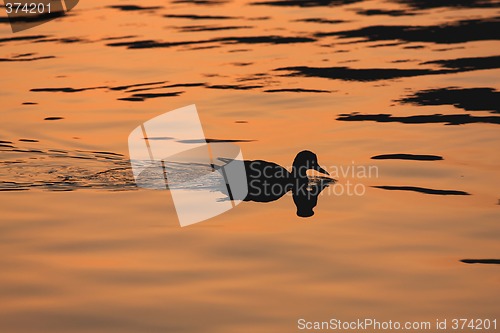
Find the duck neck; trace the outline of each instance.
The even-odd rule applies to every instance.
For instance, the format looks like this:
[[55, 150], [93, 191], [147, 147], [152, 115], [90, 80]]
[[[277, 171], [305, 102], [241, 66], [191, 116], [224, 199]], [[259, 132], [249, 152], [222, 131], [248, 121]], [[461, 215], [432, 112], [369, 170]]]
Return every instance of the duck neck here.
[[307, 179], [307, 170], [310, 168], [306, 165], [302, 164], [298, 165], [299, 164], [294, 164], [292, 168], [292, 175], [294, 178], [303, 179]]

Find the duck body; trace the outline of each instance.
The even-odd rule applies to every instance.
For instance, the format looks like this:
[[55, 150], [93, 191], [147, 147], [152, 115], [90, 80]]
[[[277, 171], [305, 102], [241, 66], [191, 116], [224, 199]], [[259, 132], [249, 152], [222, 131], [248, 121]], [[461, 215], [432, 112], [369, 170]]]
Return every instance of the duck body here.
[[245, 160], [244, 164], [247, 177], [248, 189], [248, 193], [244, 201], [269, 202], [277, 200], [293, 188], [293, 183], [294, 179], [289, 171], [283, 167], [275, 163], [262, 160]]

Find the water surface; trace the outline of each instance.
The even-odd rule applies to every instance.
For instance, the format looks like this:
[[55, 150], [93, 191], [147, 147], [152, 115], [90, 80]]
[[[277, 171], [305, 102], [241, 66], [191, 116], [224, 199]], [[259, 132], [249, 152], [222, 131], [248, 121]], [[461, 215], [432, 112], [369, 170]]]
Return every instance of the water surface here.
[[[257, 1], [173, 1], [81, 2], [69, 15], [27, 31], [12, 34], [5, 17], [0, 17], [1, 114], [0, 139], [0, 262], [0, 330], [7, 332], [293, 332], [300, 317], [312, 320], [375, 318], [382, 320], [418, 320], [435, 322], [436, 318], [498, 318], [500, 240], [498, 79], [499, 69], [498, 3], [493, 1], [341, 1], [297, 0]], [[313, 150], [324, 167], [362, 165], [379, 167], [378, 177], [358, 179], [349, 175], [338, 177], [339, 184], [358, 182], [366, 187], [365, 196], [321, 195], [313, 218], [297, 218], [291, 194], [271, 203], [242, 202], [236, 209], [192, 227], [180, 229], [168, 191], [153, 191], [135, 188], [128, 161], [127, 136], [137, 125], [161, 113], [196, 103], [207, 139], [239, 143], [245, 159], [270, 161], [288, 167], [299, 150]]]

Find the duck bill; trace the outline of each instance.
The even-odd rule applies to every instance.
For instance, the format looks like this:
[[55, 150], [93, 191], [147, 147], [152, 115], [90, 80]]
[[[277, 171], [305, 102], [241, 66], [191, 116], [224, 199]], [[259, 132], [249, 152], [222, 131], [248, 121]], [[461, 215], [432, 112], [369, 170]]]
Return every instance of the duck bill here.
[[315, 169], [314, 167], [315, 170], [323, 174], [330, 175], [328, 172], [318, 165]]

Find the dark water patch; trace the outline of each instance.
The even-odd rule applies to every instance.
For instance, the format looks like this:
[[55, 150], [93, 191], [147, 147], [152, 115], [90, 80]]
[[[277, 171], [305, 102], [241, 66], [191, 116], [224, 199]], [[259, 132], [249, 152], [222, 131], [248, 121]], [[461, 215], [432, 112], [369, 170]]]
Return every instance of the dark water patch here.
[[175, 14], [167, 14], [169, 15], [164, 15], [164, 17], [169, 18], [178, 18], [182, 19], [199, 20], [221, 20], [234, 19], [238, 19], [238, 17], [229, 16], [213, 15], [206, 15], [186, 14], [181, 14], [183, 15]]
[[220, 77], [226, 78], [230, 77], [226, 75], [222, 75], [217, 73], [203, 73], [202, 75], [205, 77], [211, 78], [216, 77]]
[[[29, 91], [36, 92], [53, 92], [74, 93], [86, 91], [90, 90], [105, 89], [112, 91], [120, 91], [125, 90], [136, 87], [145, 87], [157, 85], [166, 83], [168, 81], [159, 81], [155, 82], [143, 83], [136, 84], [117, 86], [113, 87], [103, 86], [92, 87], [78, 88], [67, 87], [53, 88], [34, 88]], [[184, 92], [170, 92], [168, 93], [152, 93], [134, 94], [130, 96], [123, 98], [117, 100], [132, 101], [142, 101], [153, 98], [166, 97], [177, 96]], [[141, 89], [133, 89], [126, 92], [136, 92], [146, 90], [150, 90], [163, 88], [184, 87], [188, 87], [204, 85], [203, 83], [188, 83], [184, 84], [180, 84], [166, 85], [158, 87], [152, 87]]]
[[45, 35], [33, 35], [31, 36], [24, 36], [16, 37], [4, 38], [0, 38], [0, 43], [12, 42], [19, 41], [30, 41], [42, 39], [49, 37]]
[[104, 89], [109, 88], [105, 86], [99, 86], [97, 87], [77, 88], [66, 87], [56, 88], [34, 88], [29, 90], [32, 92], [56, 92], [71, 93], [87, 91], [89, 90]]
[[51, 59], [57, 58], [54, 56], [39, 56], [41, 57], [25, 58], [0, 58], [0, 62], [28, 62], [40, 60]]
[[64, 44], [85, 43], [89, 43], [91, 41], [82, 38], [76, 37], [68, 37], [64, 38], [49, 38], [37, 40], [34, 41], [34, 43], [50, 43], [48, 42]]
[[426, 47], [422, 45], [414, 45], [412, 46], [408, 46], [402, 47], [405, 49], [422, 49]]
[[356, 3], [364, 0], [278, 0], [276, 1], [270, 1], [254, 2], [250, 4], [255, 5], [279, 6], [284, 6], [288, 7], [290, 6], [303, 7], [318, 7], [335, 6], [346, 5]]
[[260, 16], [262, 17], [257, 17], [247, 18], [248, 20], [253, 21], [260, 21], [269, 20], [272, 18], [269, 16]]
[[438, 0], [440, 1], [432, 0], [390, 0], [393, 2], [403, 5], [408, 6], [415, 9], [422, 10], [440, 8], [446, 7], [453, 8], [498, 8], [500, 5], [499, 1], [493, 0]]
[[240, 124], [245, 124], [249, 122], [247, 121], [235, 121], [235, 123]]
[[230, 63], [235, 66], [242, 67], [249, 66], [253, 64], [252, 62], [237, 62], [233, 63]]
[[179, 46], [212, 43], [239, 44], [282, 44], [307, 43], [316, 41], [315, 39], [307, 37], [293, 37], [271, 36], [244, 36], [242, 37], [229, 37], [217, 38], [206, 40], [174, 42], [162, 42], [151, 40], [133, 41], [129, 42], [111, 43], [107, 44], [107, 46], [116, 47], [126, 47], [130, 49], [165, 48]]
[[469, 111], [490, 111], [493, 113], [500, 113], [500, 93], [493, 88], [467, 88], [449, 87], [447, 88], [434, 89], [419, 91], [412, 95], [403, 98], [395, 101], [402, 103], [424, 106], [435, 105], [451, 105]]
[[67, 12], [61, 11], [54, 11], [50, 12], [46, 12], [38, 14], [28, 13], [30, 14], [16, 16], [4, 17], [0, 18], [0, 23], [8, 23], [12, 24], [21, 23], [19, 24], [26, 23], [34, 23], [47, 21], [65, 16], [71, 16], [71, 14], [67, 14]]
[[210, 42], [206, 41], [196, 41], [174, 42], [160, 42], [152, 40], [141, 40], [137, 41], [125, 42], [113, 43], [109, 43], [105, 45], [115, 47], [126, 47], [129, 49], [140, 49], [159, 48], [176, 47], [174, 46], [190, 45], [208, 43]]
[[210, 143], [244, 143], [253, 142], [257, 140], [250, 140], [230, 139], [214, 139], [208, 138], [206, 139], [181, 140], [176, 141], [180, 143], [190, 144], [194, 144], [205, 143], [205, 142]]
[[34, 55], [37, 53], [25, 53], [21, 54], [18, 54], [12, 57], [12, 58], [16, 58], [29, 57]]
[[292, 73], [284, 75], [294, 77], [300, 76], [307, 77], [316, 77], [332, 79], [337, 79], [347, 81], [355, 81], [366, 82], [391, 79], [420, 76], [439, 73], [435, 71], [427, 69], [408, 69], [386, 68], [356, 69], [345, 67], [316, 67], [298, 66], [296, 67], [287, 67], [274, 69], [277, 71], [291, 71]]
[[393, 42], [389, 43], [384, 43], [372, 45], [367, 46], [370, 48], [389, 47], [396, 46], [404, 44], [403, 42]]
[[144, 100], [143, 98], [133, 97], [125, 97], [123, 98], [118, 98], [117, 100], [123, 101], [138, 102], [143, 102]]
[[173, 0], [173, 3], [177, 4], [181, 4], [198, 5], [206, 5], [211, 6], [220, 5], [228, 2], [228, 0]]
[[134, 35], [126, 35], [124, 36], [120, 36], [106, 37], [101, 39], [101, 41], [106, 41], [115, 40], [124, 39], [135, 38], [138, 36]]
[[113, 6], [108, 6], [108, 8], [117, 9], [123, 11], [149, 11], [161, 9], [164, 7], [158, 6], [152, 6], [146, 7], [135, 5], [111, 5]]
[[[0, 187], [0, 191], [2, 192], [13, 191], [26, 191], [30, 189], [26, 188], [2, 188]], [[0, 186], [3, 185], [0, 182]]]
[[164, 97], [171, 97], [178, 96], [184, 92], [180, 91], [178, 92], [160, 93], [151, 93], [135, 94], [131, 96], [133, 97], [137, 97], [145, 99], [157, 98]]
[[461, 259], [460, 262], [470, 264], [500, 264], [500, 259]]
[[22, 105], [38, 105], [38, 103], [34, 102], [23, 102]]
[[68, 158], [77, 159], [90, 160], [94, 159], [92, 157], [78, 156], [67, 156]]
[[331, 93], [331, 91], [325, 90], [312, 89], [296, 88], [285, 88], [283, 89], [274, 89], [264, 90], [264, 92], [272, 93], [279, 92], [292, 92], [299, 93], [303, 92], [310, 93]]
[[120, 91], [122, 90], [126, 90], [135, 87], [139, 87], [153, 85], [164, 84], [168, 82], [169, 81], [159, 81], [155, 82], [141, 83], [136, 84], [126, 85], [111, 87], [108, 88], [111, 90]]
[[161, 141], [172, 140], [175, 138], [171, 137], [148, 137], [143, 139], [145, 140], [152, 141], [150, 140], [157, 141]]
[[406, 11], [404, 10], [390, 10], [372, 9], [369, 9], [365, 10], [358, 10], [355, 12], [359, 15], [370, 16], [378, 16], [380, 15], [397, 17], [402, 16], [410, 16], [415, 15], [415, 13]]
[[443, 52], [447, 51], [460, 49], [464, 49], [466, 47], [450, 47], [446, 48], [443, 48], [435, 49], [432, 51], [439, 52]]
[[372, 186], [372, 187], [380, 189], [388, 190], [393, 191], [391, 190], [402, 191], [409, 191], [433, 195], [471, 195], [468, 193], [463, 191], [451, 190], [441, 190], [426, 188], [410, 186]]
[[101, 155], [109, 155], [122, 157], [125, 155], [121, 154], [112, 152], [102, 151], [98, 151], [80, 150], [75, 150], [78, 152], [89, 153]]
[[390, 62], [393, 63], [400, 63], [415, 62], [420, 60], [410, 59], [399, 59], [401, 60], [395, 60]]
[[443, 157], [434, 155], [426, 155], [406, 154], [382, 154], [384, 155], [380, 155], [372, 156], [371, 159], [380, 160], [392, 159], [403, 160], [424, 161], [430, 161], [443, 160]]
[[211, 26], [201, 25], [197, 25], [195, 26], [183, 26], [176, 29], [180, 32], [193, 32], [214, 31], [235, 30], [243, 29], [247, 29], [254, 28], [251, 26]]
[[390, 123], [397, 122], [405, 124], [428, 124], [443, 123], [447, 125], [459, 125], [475, 123], [500, 124], [500, 117], [496, 116], [492, 116], [478, 117], [467, 114], [461, 114], [445, 115], [441, 114], [427, 115], [418, 115], [403, 117], [399, 117], [388, 114], [345, 114], [339, 116], [336, 120], [343, 121], [371, 121], [385, 123]]
[[208, 46], [192, 47], [184, 48], [183, 51], [201, 50], [211, 49], [220, 48], [220, 46], [212, 45], [214, 46]]
[[240, 82], [255, 81], [268, 79], [272, 77], [266, 73], [256, 73], [249, 76], [241, 78], [239, 78], [235, 81]]
[[248, 90], [260, 88], [263, 88], [263, 86], [259, 85], [210, 85], [205, 87], [212, 89], [235, 90]]
[[438, 65], [444, 68], [439, 70], [425, 69], [409, 69], [387, 68], [373, 68], [357, 69], [346, 67], [312, 67], [302, 66], [278, 68], [274, 71], [289, 71], [293, 72], [283, 76], [300, 77], [317, 77], [331, 79], [337, 79], [347, 81], [357, 81], [364, 82], [393, 79], [427, 75], [450, 74], [485, 69], [494, 69], [500, 67], [500, 56], [492, 56], [490, 57], [458, 58], [456, 59], [427, 61], [419, 65], [427, 65], [431, 64]]
[[161, 89], [169, 88], [188, 87], [196, 87], [205, 86], [205, 83], [179, 83], [181, 84], [162, 85], [164, 86], [146, 88], [142, 88], [127, 90], [128, 93], [135, 92], [145, 91]]
[[306, 22], [311, 23], [330, 24], [337, 24], [349, 22], [349, 21], [342, 20], [338, 19], [334, 20], [321, 18], [307, 18], [303, 19], [295, 20], [295, 22]]
[[140, 101], [140, 102], [144, 101], [148, 99], [160, 98], [167, 97], [175, 97], [180, 95], [185, 92], [181, 91], [175, 91], [177, 92], [159, 93], [145, 93], [133, 94], [132, 96], [124, 98], [120, 98], [117, 100], [128, 101], [133, 101], [135, 102]]
[[65, 118], [61, 117], [47, 117], [43, 119], [49, 121], [63, 120]]
[[407, 42], [426, 42], [440, 44], [448, 44], [487, 40], [500, 40], [500, 35], [498, 32], [500, 18], [496, 18], [463, 20], [446, 24], [430, 26], [409, 26], [405, 25], [395, 26], [388, 26], [382, 25], [365, 27], [360, 29], [332, 32], [322, 32], [314, 34], [317, 37], [336, 36], [340, 38], [361, 38], [365, 41], [397, 40]]
[[314, 42], [317, 40], [312, 38], [306, 37], [294, 37], [272, 36], [247, 36], [243, 37], [228, 37], [209, 40], [209, 42], [220, 42], [232, 44], [283, 44], [306, 43]]
[[500, 56], [491, 56], [487, 57], [480, 57], [460, 58], [444, 60], [440, 60], [428, 61], [421, 64], [435, 64], [445, 68], [455, 70], [455, 72], [462, 72], [475, 70], [488, 69], [493, 69], [500, 68]]
[[33, 149], [25, 149], [17, 148], [13, 147], [15, 148], [9, 151], [15, 152], [28, 153], [35, 153], [41, 154], [45, 153], [41, 150]]
[[39, 140], [33, 139], [19, 139], [20, 142], [28, 142], [35, 143], [39, 142]]

